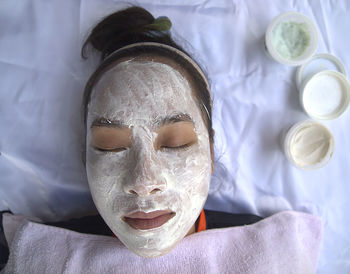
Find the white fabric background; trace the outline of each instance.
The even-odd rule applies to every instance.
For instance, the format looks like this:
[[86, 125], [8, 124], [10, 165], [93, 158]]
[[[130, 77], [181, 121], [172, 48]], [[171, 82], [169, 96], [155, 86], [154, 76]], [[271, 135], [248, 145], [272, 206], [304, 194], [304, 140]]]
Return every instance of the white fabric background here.
[[[284, 131], [295, 122], [307, 119], [299, 103], [294, 77], [295, 69], [274, 63], [265, 56], [263, 49], [263, 37], [269, 21], [282, 12], [289, 11], [298, 11], [308, 16], [316, 23], [320, 34], [318, 52], [332, 53], [341, 59], [348, 70], [350, 63], [349, 45], [350, 1], [294, 1], [242, 0], [220, 1], [150, 0], [131, 3], [140, 4], [156, 16], [167, 15], [173, 22], [172, 32], [184, 38], [177, 38], [206, 69], [210, 77], [214, 102], [214, 122], [217, 162], [208, 199], [205, 208], [236, 213], [254, 213], [265, 217], [282, 210], [291, 209], [312, 213], [323, 218], [325, 229], [325, 238], [319, 265], [319, 273], [350, 273], [350, 239], [349, 235], [350, 219], [350, 168], [349, 164], [350, 146], [350, 111], [345, 112], [339, 119], [323, 123], [331, 129], [336, 141], [336, 152], [330, 163], [324, 168], [314, 171], [302, 171], [292, 166], [285, 157], [281, 149], [280, 141]], [[79, 54], [82, 42], [93, 25], [104, 16], [127, 5], [118, 1], [107, 0], [53, 1], [20, 1], [2, 0], [0, 8], [0, 209], [48, 220], [56, 220], [89, 213], [95, 211], [89, 192], [81, 158], [82, 127], [80, 113], [80, 105], [84, 84], [94, 67], [94, 60], [82, 61]]]

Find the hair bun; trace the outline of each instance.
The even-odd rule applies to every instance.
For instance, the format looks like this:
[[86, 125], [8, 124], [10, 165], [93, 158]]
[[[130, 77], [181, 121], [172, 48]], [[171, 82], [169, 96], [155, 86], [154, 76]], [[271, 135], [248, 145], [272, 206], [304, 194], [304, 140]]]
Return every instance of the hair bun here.
[[85, 50], [87, 45], [90, 44], [97, 50], [101, 52], [101, 59], [105, 59], [109, 55], [116, 50], [130, 44], [140, 42], [158, 42], [168, 44], [171, 39], [169, 31], [172, 25], [170, 20], [167, 16], [162, 16], [155, 19], [151, 13], [140, 7], [132, 7], [113, 13], [105, 18], [94, 27], [84, 44], [82, 48], [82, 54], [83, 58], [86, 58]]

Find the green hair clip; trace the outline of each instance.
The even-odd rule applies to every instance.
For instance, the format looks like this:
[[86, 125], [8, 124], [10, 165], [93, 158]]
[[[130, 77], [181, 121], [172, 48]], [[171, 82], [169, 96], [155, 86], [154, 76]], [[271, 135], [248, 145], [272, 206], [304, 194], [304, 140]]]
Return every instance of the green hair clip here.
[[161, 16], [157, 18], [156, 18], [153, 23], [150, 24], [145, 26], [145, 28], [149, 30], [162, 31], [167, 31], [171, 29], [172, 24], [169, 18], [165, 16]]

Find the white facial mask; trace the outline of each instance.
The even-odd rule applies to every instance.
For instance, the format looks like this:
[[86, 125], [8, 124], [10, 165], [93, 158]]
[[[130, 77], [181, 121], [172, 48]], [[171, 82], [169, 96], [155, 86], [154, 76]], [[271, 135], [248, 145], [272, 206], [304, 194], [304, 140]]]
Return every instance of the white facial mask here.
[[[174, 248], [179, 241], [185, 237], [201, 212], [208, 195], [211, 171], [211, 159], [208, 132], [198, 106], [195, 101], [188, 81], [176, 70], [170, 66], [162, 63], [147, 61], [134, 61], [130, 60], [118, 64], [104, 74], [94, 87], [89, 105], [87, 121], [87, 144], [86, 165], [88, 180], [93, 199], [99, 212], [114, 234], [132, 251], [141, 257], [155, 257], [164, 255]], [[155, 150], [154, 145], [157, 135], [155, 122], [162, 117], [181, 113], [186, 113], [192, 118], [198, 139], [197, 143], [183, 150]], [[94, 120], [102, 117], [112, 120], [121, 120], [132, 129], [132, 146], [126, 150], [119, 152], [101, 152], [92, 147], [92, 133], [90, 128]], [[134, 229], [122, 220], [123, 216], [135, 211], [149, 212], [169, 209], [177, 214], [160, 227], [146, 230]], [[163, 190], [155, 193], [150, 192], [156, 188]], [[133, 190], [138, 194], [131, 194], [129, 190]]]

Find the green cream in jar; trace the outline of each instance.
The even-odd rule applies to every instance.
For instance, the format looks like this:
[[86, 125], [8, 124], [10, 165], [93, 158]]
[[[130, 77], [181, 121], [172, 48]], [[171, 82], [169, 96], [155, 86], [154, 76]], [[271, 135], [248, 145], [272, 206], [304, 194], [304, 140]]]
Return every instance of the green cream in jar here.
[[302, 23], [290, 21], [285, 22], [281, 22], [273, 29], [272, 34], [272, 44], [276, 51], [284, 58], [291, 60], [296, 58], [302, 55], [310, 43], [310, 36], [308, 27], [306, 23]]

